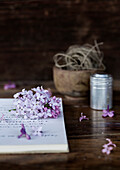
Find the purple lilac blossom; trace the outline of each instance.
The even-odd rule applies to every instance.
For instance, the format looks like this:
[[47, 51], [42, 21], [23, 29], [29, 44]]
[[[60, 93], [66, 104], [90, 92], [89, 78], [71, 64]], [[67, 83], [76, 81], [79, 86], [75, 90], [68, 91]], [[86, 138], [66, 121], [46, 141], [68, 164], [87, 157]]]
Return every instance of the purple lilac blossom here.
[[107, 107], [107, 110], [103, 110], [103, 114], [102, 117], [104, 117], [104, 118], [108, 116], [109, 117], [113, 117], [114, 115], [114, 111], [109, 111], [109, 104]]
[[24, 126], [24, 124], [21, 125], [22, 127], [20, 131], [22, 133], [17, 137], [20, 138], [25, 135], [25, 136], [29, 141], [31, 139], [30, 135], [28, 135]]
[[4, 90], [6, 90], [16, 88], [16, 87], [15, 83], [9, 83], [4, 85]]
[[112, 143], [113, 142], [109, 139], [107, 138], [105, 139], [109, 142], [108, 143], [103, 145], [102, 153], [106, 153], [108, 156], [110, 154], [114, 147], [116, 147], [116, 144]]
[[88, 118], [84, 115], [82, 114], [84, 113], [81, 113], [81, 117], [79, 119], [80, 123], [82, 120], [89, 120], [89, 118]]
[[40, 87], [34, 88], [28, 91], [24, 89], [20, 92], [15, 94], [14, 96], [15, 100], [14, 103], [15, 109], [14, 114], [15, 112], [16, 116], [21, 116], [25, 119], [31, 119], [48, 118], [57, 118], [59, 116], [60, 112], [60, 108], [61, 104], [60, 103], [60, 99], [55, 96], [52, 97], [51, 94], [50, 90], [44, 90], [42, 86]]

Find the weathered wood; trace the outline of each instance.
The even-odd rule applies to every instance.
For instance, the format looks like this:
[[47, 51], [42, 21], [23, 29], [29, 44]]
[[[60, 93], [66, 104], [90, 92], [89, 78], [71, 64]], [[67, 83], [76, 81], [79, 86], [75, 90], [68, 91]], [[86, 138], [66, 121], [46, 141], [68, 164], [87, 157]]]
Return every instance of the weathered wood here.
[[120, 40], [120, 16], [119, 18], [120, 1], [116, 0], [105, 1], [101, 0], [97, 1], [91, 0], [51, 0], [39, 0], [33, 1], [29, 0], [23, 1], [0, 1], [0, 80], [52, 80], [52, 66], [54, 65], [52, 57], [58, 52], [65, 51], [70, 45], [75, 44], [91, 43], [92, 45], [95, 38], [98, 42], [103, 41], [105, 46], [101, 47], [104, 52], [105, 56], [105, 63], [107, 67], [108, 72], [112, 74], [116, 79], [120, 79], [119, 67], [120, 63], [119, 58], [120, 52], [119, 48]]
[[[102, 111], [97, 111], [90, 109], [89, 104], [89, 99], [79, 101], [69, 100], [64, 97], [57, 92], [52, 82], [33, 82], [29, 83], [25, 82], [19, 82], [19, 87], [13, 90], [3, 91], [2, 86], [0, 88], [0, 97], [11, 97], [15, 92], [20, 91], [23, 87], [29, 89], [38, 85], [42, 85], [43, 84], [45, 88], [51, 88], [53, 95], [60, 96], [63, 98], [64, 113], [65, 117], [65, 122], [70, 150], [70, 153], [44, 154], [22, 154], [18, 155], [16, 154], [0, 155], [0, 167], [5, 170], [8, 169], [12, 170], [17, 169], [43, 169], [41, 170], [50, 169], [55, 169], [59, 170], [70, 169], [72, 170], [77, 169], [83, 170], [81, 169], [103, 170], [107, 170], [111, 169], [114, 170], [119, 169], [120, 163], [120, 113], [119, 115], [120, 108], [120, 92], [118, 91], [114, 93], [114, 103], [115, 117], [111, 118], [102, 118]], [[101, 152], [102, 145], [106, 143], [106, 138], [110, 138], [117, 146], [109, 156], [106, 155]], [[79, 122], [80, 113], [83, 112], [90, 120]]]

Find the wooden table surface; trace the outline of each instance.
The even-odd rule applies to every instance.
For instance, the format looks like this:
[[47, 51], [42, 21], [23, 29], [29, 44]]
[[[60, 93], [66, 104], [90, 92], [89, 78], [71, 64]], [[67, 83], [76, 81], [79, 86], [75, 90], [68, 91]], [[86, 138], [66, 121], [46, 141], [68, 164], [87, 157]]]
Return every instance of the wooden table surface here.
[[[114, 103], [115, 117], [111, 118], [102, 118], [102, 111], [97, 111], [90, 109], [89, 104], [89, 98], [79, 101], [69, 100], [67, 99], [56, 91], [52, 82], [31, 82], [27, 84], [26, 82], [22, 83], [18, 81], [18, 85], [17, 89], [11, 90], [6, 90], [8, 91], [3, 90], [3, 84], [1, 84], [0, 89], [0, 97], [12, 97], [14, 93], [18, 92], [24, 87], [27, 89], [43, 84], [45, 88], [51, 88], [53, 95], [59, 96], [63, 98], [63, 104], [66, 128], [69, 145], [70, 153], [44, 154], [19, 154], [21, 155], [13, 154], [4, 154], [0, 155], [0, 169], [12, 169], [10, 170], [19, 169], [42, 169], [40, 170], [48, 169], [52, 170], [53, 169], [58, 170], [71, 169], [75, 170], [76, 169], [85, 169], [83, 170], [92, 169], [99, 170], [103, 169], [108, 170], [120, 169], [120, 92], [116, 91], [114, 93]], [[110, 155], [103, 154], [101, 151], [102, 149], [102, 145], [106, 143], [106, 138], [110, 138], [117, 146]], [[82, 112], [90, 119], [85, 121], [79, 122], [80, 112]]]

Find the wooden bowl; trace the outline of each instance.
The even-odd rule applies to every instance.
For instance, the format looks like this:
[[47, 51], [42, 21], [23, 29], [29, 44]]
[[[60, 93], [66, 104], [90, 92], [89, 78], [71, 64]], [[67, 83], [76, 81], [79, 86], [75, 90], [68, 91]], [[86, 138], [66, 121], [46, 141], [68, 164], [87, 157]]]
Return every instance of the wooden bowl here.
[[80, 97], [84, 97], [88, 95], [90, 78], [90, 75], [94, 73], [98, 72], [98, 70], [86, 70], [74, 71], [61, 69], [54, 66], [53, 69], [53, 77], [55, 86], [58, 91], [63, 94], [70, 97], [74, 97], [76, 98]]

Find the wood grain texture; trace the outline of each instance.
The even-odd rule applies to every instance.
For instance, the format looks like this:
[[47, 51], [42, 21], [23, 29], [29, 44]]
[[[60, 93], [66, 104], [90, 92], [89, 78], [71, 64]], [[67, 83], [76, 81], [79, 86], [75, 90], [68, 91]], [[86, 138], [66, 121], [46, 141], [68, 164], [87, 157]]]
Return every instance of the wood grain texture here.
[[[47, 170], [45, 169], [52, 170], [56, 169], [59, 170], [74, 170], [78, 169], [82, 170], [86, 170], [90, 169], [94, 170], [98, 169], [99, 170], [114, 170], [119, 169], [120, 165], [120, 112], [119, 114], [120, 108], [120, 91], [115, 91], [114, 96], [114, 103], [115, 117], [111, 118], [102, 118], [102, 111], [97, 111], [90, 109], [89, 104], [89, 100], [87, 97], [85, 100], [77, 101], [67, 99], [56, 91], [52, 82], [34, 82], [30, 84], [29, 82], [24, 83], [20, 83], [18, 88], [13, 90], [3, 91], [2, 86], [0, 86], [0, 97], [11, 97], [15, 92], [20, 91], [23, 87], [29, 89], [38, 85], [44, 85], [45, 88], [51, 88], [53, 95], [63, 98], [63, 105], [67, 135], [69, 144], [70, 151], [69, 153], [45, 154], [7, 154], [9, 155], [4, 154], [0, 155], [0, 168], [5, 170], [10, 169], [10, 170], [23, 169], [30, 170], [34, 169], [34, 170], [38, 169]], [[117, 146], [109, 156], [106, 155], [101, 152], [102, 148], [102, 145], [106, 143], [106, 138], [110, 138]], [[83, 112], [90, 120], [79, 122], [80, 113]]]
[[8, 1], [10, 0], [4, 1], [1, 0], [0, 3], [0, 80], [50, 80], [52, 79], [53, 55], [59, 52], [64, 51], [72, 44], [80, 44], [89, 43], [93, 44], [95, 38], [98, 42], [103, 41], [105, 45], [100, 48], [104, 51], [105, 57], [105, 63], [107, 67], [107, 71], [113, 75], [116, 80], [120, 78], [119, 64], [120, 64], [119, 58], [120, 54], [120, 50], [119, 46], [120, 42], [120, 16], [119, 18], [120, 1], [118, 0], [103, 1], [103, 0], [96, 1], [92, 0], [51, 0], [32, 0], [20, 1], [16, 0]]

